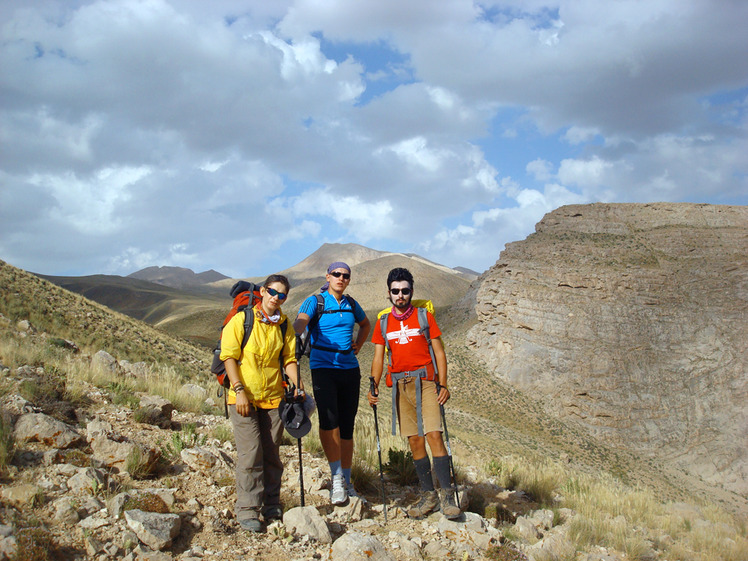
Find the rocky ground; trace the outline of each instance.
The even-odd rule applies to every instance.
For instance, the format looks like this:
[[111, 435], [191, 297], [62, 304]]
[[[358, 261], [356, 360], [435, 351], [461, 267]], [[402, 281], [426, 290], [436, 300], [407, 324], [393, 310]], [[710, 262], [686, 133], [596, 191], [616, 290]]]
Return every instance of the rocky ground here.
[[[565, 537], [573, 512], [537, 510], [525, 493], [502, 489], [491, 481], [472, 481], [461, 488], [461, 502], [466, 508], [480, 496], [481, 514], [466, 511], [460, 519], [450, 522], [438, 512], [423, 520], [408, 519], [404, 507], [417, 499], [417, 488], [386, 483], [388, 507], [386, 519], [377, 489], [336, 508], [329, 504], [329, 471], [322, 455], [302, 452], [305, 506], [300, 506], [299, 453], [295, 440], [280, 447], [286, 468], [283, 485], [284, 518], [254, 535], [240, 529], [231, 511], [235, 500], [233, 469], [236, 455], [231, 438], [217, 438], [217, 427], [231, 427], [225, 417], [176, 411], [164, 398], [142, 394], [127, 405], [114, 404], [110, 392], [90, 385], [79, 402], [87, 404], [72, 411], [61, 403], [41, 406], [20, 396], [20, 385], [49, 376], [42, 365], [24, 365], [11, 369], [1, 365], [4, 387], [0, 405], [15, 437], [15, 452], [3, 478], [0, 496], [0, 560], [63, 559], [127, 560], [260, 559], [505, 559], [544, 558], [574, 549]], [[109, 368], [119, 376], [136, 376], [148, 365], [120, 362], [102, 351], [90, 358], [91, 368]], [[613, 551], [585, 555], [584, 559], [624, 559]], [[45, 338], [26, 323], [19, 328], [29, 338]], [[199, 387], [186, 384], [183, 391], [204, 391]], [[515, 542], [507, 541], [504, 535], [508, 529]]]

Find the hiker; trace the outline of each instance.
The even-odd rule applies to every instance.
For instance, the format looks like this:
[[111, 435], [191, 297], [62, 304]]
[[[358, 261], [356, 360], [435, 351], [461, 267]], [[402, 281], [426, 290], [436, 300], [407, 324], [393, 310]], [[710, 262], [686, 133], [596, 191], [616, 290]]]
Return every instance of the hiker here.
[[[320, 440], [330, 467], [332, 481], [330, 499], [333, 505], [344, 504], [348, 498], [358, 496], [351, 481], [351, 469], [354, 445], [353, 441], [354, 425], [358, 407], [361, 375], [357, 354], [367, 339], [371, 328], [369, 320], [360, 305], [352, 298], [343, 294], [350, 282], [351, 268], [343, 262], [334, 262], [327, 268], [326, 281], [319, 294], [310, 296], [301, 305], [294, 327], [297, 334], [301, 335], [308, 326], [311, 348], [309, 360], [315, 401], [317, 405]], [[358, 335], [353, 341], [354, 323], [359, 325]]]
[[431, 463], [426, 450], [427, 441], [433, 457], [433, 465], [439, 484], [444, 491], [444, 498], [441, 504], [442, 513], [451, 520], [460, 516], [450, 478], [450, 459], [442, 437], [441, 408], [450, 397], [447, 381], [447, 361], [443, 345], [440, 338], [441, 332], [432, 314], [425, 311], [433, 354], [433, 360], [428, 340], [419, 324], [419, 313], [412, 303], [414, 284], [413, 275], [405, 268], [395, 268], [390, 271], [387, 278], [388, 297], [394, 307], [385, 316], [386, 343], [381, 328], [375, 327], [372, 339], [375, 349], [371, 370], [375, 392], [369, 391], [368, 400], [373, 407], [378, 404], [378, 387], [382, 375], [386, 346], [390, 354], [388, 375], [393, 387], [393, 434], [395, 410], [402, 437], [407, 437], [422, 492], [419, 501], [408, 510], [408, 516], [420, 519], [440, 506], [439, 496], [433, 484]]
[[[303, 386], [298, 375], [294, 330], [281, 328], [288, 320], [281, 310], [281, 306], [288, 296], [290, 285], [288, 279], [281, 275], [270, 275], [260, 289], [261, 298], [254, 307], [234, 316], [222, 330], [220, 359], [224, 362], [231, 386], [228, 392], [229, 410], [237, 448], [236, 483], [236, 517], [241, 528], [253, 532], [261, 532], [260, 513], [266, 522], [282, 518], [283, 513], [280, 501], [281, 479], [283, 468], [279, 453], [279, 449], [284, 427], [278, 408], [284, 397], [282, 374], [283, 367], [291, 383], [297, 388], [296, 395], [303, 396]], [[245, 313], [255, 314], [253, 327], [246, 345], [242, 350]]]

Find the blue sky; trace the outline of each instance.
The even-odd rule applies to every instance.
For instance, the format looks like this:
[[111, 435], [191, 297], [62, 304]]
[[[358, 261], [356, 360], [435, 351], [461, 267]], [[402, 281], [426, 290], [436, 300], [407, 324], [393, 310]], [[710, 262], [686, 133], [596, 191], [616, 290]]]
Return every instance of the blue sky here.
[[748, 150], [746, 108], [748, 97], [748, 3], [743, 1], [617, 0], [508, 1], [424, 0], [334, 0], [218, 1], [186, 0], [32, 1], [5, 0], [0, 11], [0, 259], [28, 270], [52, 275], [126, 274], [151, 265], [175, 265], [202, 271], [212, 268], [234, 277], [265, 275], [293, 265], [327, 242], [356, 243], [384, 251], [413, 252], [440, 263], [483, 271], [495, 263], [506, 243], [525, 238], [544, 214], [568, 203], [668, 201], [744, 205], [748, 202]]

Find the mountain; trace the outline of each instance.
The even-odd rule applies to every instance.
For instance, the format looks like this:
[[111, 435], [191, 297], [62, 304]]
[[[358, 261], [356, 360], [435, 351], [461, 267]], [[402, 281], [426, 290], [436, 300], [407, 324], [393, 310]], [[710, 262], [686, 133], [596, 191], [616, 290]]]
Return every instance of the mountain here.
[[[203, 346], [212, 347], [218, 335], [218, 328], [232, 302], [227, 294], [236, 281], [212, 270], [196, 276], [190, 269], [174, 267], [151, 267], [124, 277], [105, 275], [74, 277], [39, 276], [67, 289], [81, 294], [113, 309], [149, 323], [167, 332]], [[472, 276], [425, 259], [414, 254], [391, 253], [374, 250], [355, 244], [326, 244], [296, 265], [280, 272], [289, 277], [292, 287], [289, 299], [284, 305], [284, 310], [293, 317], [305, 298], [318, 291], [324, 280], [324, 275], [330, 263], [339, 260], [350, 264], [354, 273], [348, 292], [369, 312], [374, 313], [387, 305], [385, 281], [388, 271], [395, 267], [408, 267], [416, 277], [416, 292], [420, 297], [432, 299], [436, 307], [444, 310], [459, 301], [468, 289]], [[249, 279], [260, 283], [265, 276]], [[196, 282], [200, 277], [207, 282]]]
[[467, 335], [468, 344], [495, 376], [538, 398], [552, 415], [577, 422], [602, 442], [667, 462], [714, 485], [748, 497], [748, 228], [748, 207], [656, 203], [652, 204], [600, 204], [565, 206], [546, 215], [527, 239], [508, 244], [495, 265], [480, 278], [478, 291], [469, 295], [479, 320]]
[[447, 273], [456, 275], [469, 281], [474, 280], [479, 275], [466, 269], [453, 269], [426, 259], [416, 254], [410, 253], [406, 254], [380, 251], [372, 249], [353, 243], [344, 244], [334, 243], [325, 243], [316, 251], [296, 265], [281, 272], [291, 279], [296, 280], [302, 280], [324, 277], [328, 266], [334, 261], [342, 261], [346, 263], [354, 270], [358, 264], [374, 261], [381, 258], [398, 256], [406, 260], [401, 262], [413, 263], [418, 262], [423, 263]]
[[131, 278], [148, 281], [153, 283], [176, 288], [181, 288], [199, 286], [227, 279], [228, 277], [212, 269], [198, 274], [187, 268], [167, 266], [153, 266], [137, 271], [127, 276]]

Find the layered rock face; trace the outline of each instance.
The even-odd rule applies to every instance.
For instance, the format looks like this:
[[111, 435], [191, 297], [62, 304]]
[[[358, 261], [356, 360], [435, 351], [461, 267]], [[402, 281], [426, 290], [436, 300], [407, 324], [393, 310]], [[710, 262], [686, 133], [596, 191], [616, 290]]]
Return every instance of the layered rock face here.
[[598, 204], [561, 207], [545, 216], [526, 240], [509, 244], [497, 263], [479, 279], [476, 310], [480, 322], [469, 331], [468, 342], [496, 374], [543, 399], [547, 406], [562, 416], [575, 418], [605, 441], [659, 457], [709, 481], [746, 496], [748, 484], [748, 207], [664, 203], [660, 204]]

